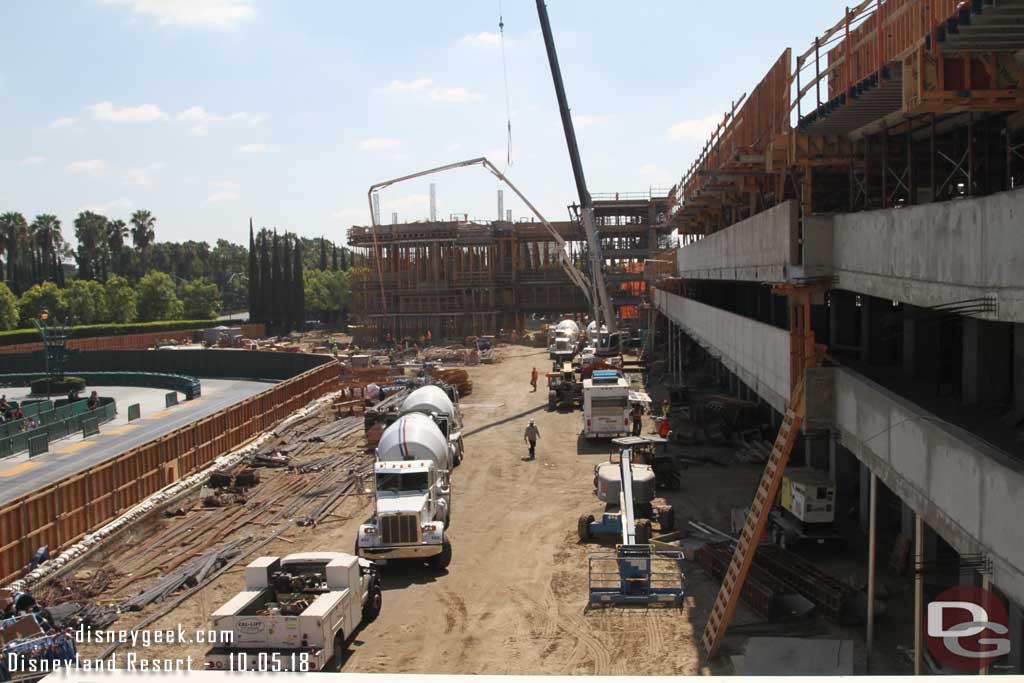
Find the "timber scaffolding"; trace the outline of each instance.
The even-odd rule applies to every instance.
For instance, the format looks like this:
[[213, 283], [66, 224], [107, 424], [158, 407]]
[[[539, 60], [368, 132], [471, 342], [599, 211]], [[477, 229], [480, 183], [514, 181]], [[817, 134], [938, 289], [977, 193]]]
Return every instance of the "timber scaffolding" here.
[[[560, 267], [556, 241], [540, 222], [491, 222], [421, 222], [376, 226], [376, 249], [372, 227], [352, 226], [347, 233], [350, 247], [365, 254], [367, 267], [355, 272], [352, 280], [353, 314], [362, 327], [362, 342], [383, 342], [390, 334], [394, 339], [417, 338], [430, 330], [433, 339], [439, 340], [525, 329], [527, 317], [533, 314], [548, 317], [589, 312], [587, 300]], [[654, 190], [644, 193], [595, 195], [595, 214], [613, 303], [620, 318], [636, 318], [646, 292], [643, 274], [645, 258], [664, 246], [670, 232], [667, 220], [667, 193]], [[586, 264], [586, 241], [578, 220], [550, 223], [566, 244], [569, 257], [578, 265]]]
[[743, 95], [724, 116], [701, 153], [669, 195], [670, 224], [683, 236], [710, 234], [791, 198], [799, 200], [802, 217], [818, 213], [861, 211], [981, 195], [1020, 187], [1024, 174], [1024, 0], [866, 0], [851, 9], [794, 60], [788, 47], [749, 96]]

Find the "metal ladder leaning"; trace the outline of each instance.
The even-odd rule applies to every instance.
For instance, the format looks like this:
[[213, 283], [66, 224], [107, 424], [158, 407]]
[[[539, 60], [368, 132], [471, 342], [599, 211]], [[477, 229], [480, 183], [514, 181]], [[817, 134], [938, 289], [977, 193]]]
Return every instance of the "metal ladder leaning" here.
[[716, 654], [739, 598], [760, 539], [763, 533], [797, 435], [805, 415], [804, 383], [800, 382], [796, 387], [778, 433], [734, 552], [702, 636], [702, 645], [709, 658], [713, 658]]

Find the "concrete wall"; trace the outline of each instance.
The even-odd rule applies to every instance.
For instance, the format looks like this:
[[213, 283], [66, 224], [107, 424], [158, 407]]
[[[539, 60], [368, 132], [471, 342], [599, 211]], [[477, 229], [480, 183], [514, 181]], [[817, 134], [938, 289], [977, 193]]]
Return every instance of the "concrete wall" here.
[[839, 288], [925, 307], [995, 294], [998, 302], [998, 313], [983, 317], [1017, 322], [1024, 320], [1024, 190], [1017, 190], [975, 199], [967, 199], [894, 209], [835, 215], [834, 220], [834, 266], [839, 277]]
[[1024, 465], [969, 433], [947, 423], [871, 381], [847, 369], [823, 368], [811, 371], [808, 380], [808, 427], [823, 427], [831, 423], [841, 444], [875, 472], [884, 483], [960, 553], [983, 553], [994, 561], [992, 582], [1018, 603], [1024, 602], [1024, 527], [1018, 519], [1024, 507]]
[[682, 326], [688, 335], [709, 348], [712, 353], [719, 356], [722, 363], [742, 381], [777, 411], [784, 412], [790, 396], [790, 339], [788, 331], [771, 326], [660, 290], [654, 290], [654, 303], [658, 309], [677, 324]]
[[789, 200], [678, 250], [678, 268], [680, 276], [698, 279], [741, 280], [763, 282], [784, 282], [788, 280], [789, 266], [798, 260], [798, 206], [795, 200]]

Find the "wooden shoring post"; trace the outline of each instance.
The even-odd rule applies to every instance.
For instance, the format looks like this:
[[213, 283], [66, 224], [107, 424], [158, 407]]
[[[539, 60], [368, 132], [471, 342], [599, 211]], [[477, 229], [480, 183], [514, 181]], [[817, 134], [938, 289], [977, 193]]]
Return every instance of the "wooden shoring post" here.
[[1004, 125], [1005, 131], [1006, 161], [1005, 186], [1003, 190], [1008, 191], [1012, 189], [1013, 183], [1014, 156], [1012, 131], [1008, 123]]
[[914, 556], [915, 576], [914, 622], [915, 626], [914, 637], [914, 674], [919, 676], [922, 672], [923, 646], [922, 622], [923, 618], [924, 570], [924, 525], [923, 518], [920, 514], [915, 512], [915, 528], [914, 539], [915, 549]]
[[882, 0], [876, 0], [876, 34], [877, 68], [879, 85], [881, 85], [883, 68], [885, 63], [884, 54], [884, 34], [883, 11], [883, 4]]
[[814, 44], [815, 48], [815, 78], [816, 100], [817, 107], [816, 111], [820, 110], [822, 104], [821, 99], [821, 83], [820, 60], [820, 37], [816, 35]]
[[914, 168], [913, 139], [913, 131], [912, 118], [908, 116], [907, 123], [906, 144], [907, 182], [907, 203], [914, 206], [917, 202], [916, 178]]
[[845, 55], [844, 62], [845, 84], [844, 92], [849, 99], [852, 94], [852, 68], [850, 30], [851, 17], [848, 5], [845, 9], [844, 40], [844, 45]]
[[983, 190], [984, 194], [990, 194], [992, 185], [991, 176], [992, 176], [991, 163], [990, 144], [989, 140], [990, 136], [990, 115], [986, 113], [982, 113], [982, 133], [983, 155], [984, 172], [983, 181]]

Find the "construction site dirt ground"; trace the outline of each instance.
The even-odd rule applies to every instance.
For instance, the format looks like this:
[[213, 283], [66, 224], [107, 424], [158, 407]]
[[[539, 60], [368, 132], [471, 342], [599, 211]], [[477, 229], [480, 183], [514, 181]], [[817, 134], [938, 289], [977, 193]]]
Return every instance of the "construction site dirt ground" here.
[[[707, 664], [699, 650], [700, 635], [720, 585], [691, 561], [686, 562], [686, 596], [683, 608], [609, 608], [587, 611], [588, 554], [601, 549], [597, 543], [579, 544], [576, 519], [584, 512], [600, 513], [601, 506], [593, 495], [593, 465], [606, 457], [611, 447], [587, 447], [588, 454], [579, 454], [580, 413], [547, 413], [545, 387], [531, 393], [528, 379], [533, 366], [543, 372], [549, 364], [545, 351], [523, 347], [501, 347], [499, 363], [468, 368], [475, 388], [463, 401], [466, 458], [454, 474], [450, 537], [454, 557], [448, 571], [434, 576], [426, 568], [388, 564], [384, 569], [383, 609], [377, 620], [354, 634], [345, 672], [426, 673], [648, 675], [732, 673], [728, 656]], [[730, 508], [748, 504], [762, 469], [754, 464], [724, 468], [708, 465], [687, 469], [682, 490], [665, 495], [676, 508], [677, 528], [694, 519], [728, 530]], [[257, 553], [266, 556], [316, 550], [352, 552], [358, 526], [372, 511], [370, 495], [349, 496], [315, 528], [295, 526]], [[151, 630], [183, 628], [186, 634], [209, 628], [208, 615], [242, 588], [242, 562], [147, 628]], [[733, 620], [735, 636], [728, 637], [722, 652], [742, 650], [745, 623], [761, 635], [786, 635], [780, 627], [761, 633], [761, 618], [740, 603]], [[115, 567], [148, 535], [140, 529], [95, 555], [89, 565]], [[153, 645], [137, 653], [145, 658], [191, 658], [201, 668], [207, 644]], [[522, 432], [530, 418], [535, 418], [541, 434], [535, 462], [528, 460]], [[161, 606], [152, 605], [141, 612], [123, 615], [111, 629], [131, 628]], [[85, 644], [82, 656], [97, 656], [104, 647]], [[361, 437], [349, 439], [348, 453], [362, 448]]]

